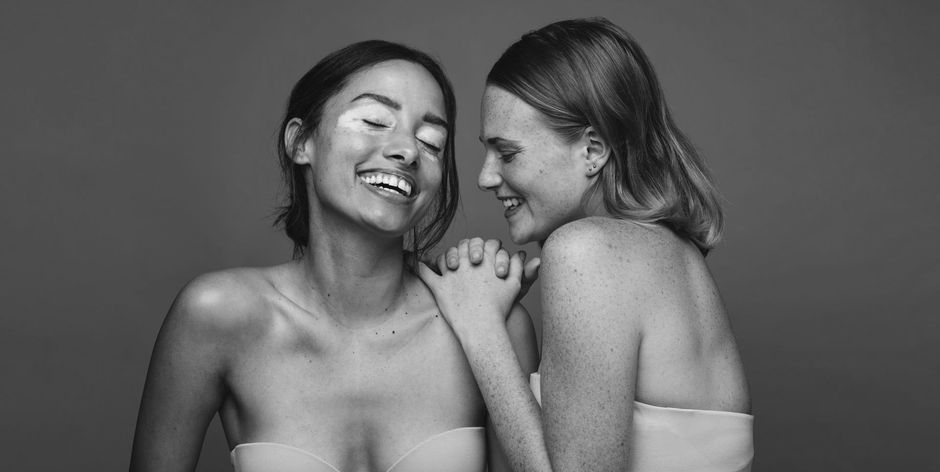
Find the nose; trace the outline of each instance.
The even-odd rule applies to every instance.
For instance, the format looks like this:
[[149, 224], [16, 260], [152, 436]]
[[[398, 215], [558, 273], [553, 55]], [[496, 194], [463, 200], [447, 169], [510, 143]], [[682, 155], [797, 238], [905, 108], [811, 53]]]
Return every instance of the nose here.
[[498, 161], [493, 157], [486, 156], [478, 177], [478, 188], [483, 191], [491, 190], [495, 191], [498, 186], [502, 184], [502, 178], [500, 174]]
[[393, 134], [384, 147], [383, 154], [386, 158], [398, 161], [407, 166], [412, 166], [417, 165], [419, 153], [417, 146], [416, 139], [408, 134], [401, 132]]

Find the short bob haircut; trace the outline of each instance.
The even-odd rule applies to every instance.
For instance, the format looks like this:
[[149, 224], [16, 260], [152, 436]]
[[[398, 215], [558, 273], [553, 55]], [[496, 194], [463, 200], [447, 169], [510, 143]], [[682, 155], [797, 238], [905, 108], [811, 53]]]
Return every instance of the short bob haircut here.
[[[310, 241], [309, 205], [304, 167], [293, 162], [291, 154], [317, 130], [327, 101], [344, 87], [351, 76], [361, 70], [386, 61], [403, 60], [422, 66], [431, 74], [440, 88], [444, 98], [447, 132], [446, 142], [443, 151], [443, 177], [437, 200], [419, 224], [411, 231], [407, 249], [412, 252], [412, 266], [421, 255], [441, 240], [456, 212], [459, 195], [454, 153], [454, 133], [456, 117], [456, 101], [452, 86], [438, 63], [426, 54], [403, 45], [379, 40], [370, 40], [352, 44], [332, 53], [321, 60], [300, 79], [292, 89], [277, 139], [277, 152], [287, 189], [286, 203], [276, 213], [275, 225], [282, 226], [294, 245], [294, 257], [302, 257]], [[294, 118], [299, 118], [303, 124], [289, 148], [285, 143], [286, 126]]]
[[564, 139], [573, 142], [587, 127], [593, 127], [611, 148], [611, 157], [601, 172], [601, 176], [584, 198], [601, 189], [606, 210], [615, 216], [640, 222], [661, 224], [693, 242], [704, 255], [720, 240], [723, 216], [717, 192], [701, 159], [691, 143], [674, 123], [652, 65], [638, 44], [626, 31], [604, 18], [562, 20], [526, 34], [504, 52], [487, 76], [487, 84], [506, 90], [541, 112], [549, 126]]

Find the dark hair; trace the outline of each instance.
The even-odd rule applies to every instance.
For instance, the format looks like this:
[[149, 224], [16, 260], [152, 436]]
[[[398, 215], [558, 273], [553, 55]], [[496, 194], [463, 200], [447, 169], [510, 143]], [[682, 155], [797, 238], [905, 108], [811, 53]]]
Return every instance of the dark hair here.
[[619, 217], [649, 223], [660, 223], [692, 241], [705, 254], [719, 241], [722, 227], [722, 213], [717, 192], [701, 159], [691, 143], [674, 123], [652, 65], [638, 44], [627, 32], [603, 17], [561, 21], [526, 34], [504, 52], [487, 76], [487, 84], [505, 89], [541, 112], [549, 126], [563, 138], [572, 143], [587, 127], [593, 127], [611, 148], [611, 158], [601, 171], [601, 175], [586, 197], [601, 187], [607, 211]]
[[[456, 101], [452, 86], [438, 63], [426, 54], [403, 45], [379, 40], [370, 40], [352, 44], [332, 53], [321, 60], [296, 83], [291, 92], [278, 136], [277, 152], [288, 192], [286, 204], [279, 208], [274, 225], [281, 225], [294, 244], [294, 257], [302, 256], [310, 240], [309, 206], [306, 181], [302, 166], [293, 162], [291, 156], [295, 149], [310, 137], [318, 127], [327, 101], [341, 90], [353, 74], [367, 67], [391, 60], [405, 60], [424, 67], [434, 78], [443, 93], [447, 127], [447, 136], [443, 151], [443, 177], [437, 201], [412, 231], [409, 248], [415, 260], [441, 240], [456, 212], [458, 201], [458, 183], [454, 158], [454, 133], [456, 117]], [[304, 123], [289, 147], [284, 143], [288, 123], [297, 117]]]

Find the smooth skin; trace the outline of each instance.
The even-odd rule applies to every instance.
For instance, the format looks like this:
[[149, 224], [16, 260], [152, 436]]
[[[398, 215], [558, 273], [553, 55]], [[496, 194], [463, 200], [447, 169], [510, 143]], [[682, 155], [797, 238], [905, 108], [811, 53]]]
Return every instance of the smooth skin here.
[[587, 194], [610, 155], [609, 146], [589, 127], [574, 143], [563, 142], [545, 125], [537, 111], [506, 91], [489, 85], [484, 95], [482, 137], [487, 154], [479, 179], [481, 188], [495, 192], [498, 198], [513, 198], [523, 202], [506, 213], [513, 239], [518, 244], [535, 240], [542, 243], [541, 263], [543, 336], [541, 372], [542, 405], [540, 410], [528, 387], [527, 373], [513, 361], [511, 336], [499, 323], [521, 287], [521, 260], [514, 255], [506, 281], [492, 276], [496, 253], [485, 251], [482, 264], [472, 265], [465, 246], [458, 246], [460, 267], [439, 276], [426, 269], [420, 272], [464, 348], [514, 471], [540, 471], [625, 470], [630, 462], [630, 439], [634, 400], [659, 406], [747, 413], [750, 407], [743, 368], [720, 296], [699, 249], [664, 227], [617, 219], [606, 213], [598, 195]]
[[[155, 344], [139, 414], [130, 467], [131, 471], [190, 471], [195, 468], [207, 426], [218, 411], [230, 448], [245, 442], [277, 442], [310, 451], [345, 472], [384, 470], [409, 449], [431, 436], [454, 428], [483, 425], [488, 421], [484, 403], [458, 341], [442, 317], [428, 288], [403, 265], [402, 236], [424, 216], [440, 184], [439, 142], [442, 129], [426, 122], [427, 115], [444, 116], [442, 95], [432, 77], [421, 67], [405, 61], [389, 61], [353, 74], [345, 88], [328, 101], [319, 130], [294, 153], [295, 162], [309, 166], [312, 238], [304, 257], [275, 267], [227, 270], [199, 276], [183, 288], [166, 317]], [[538, 361], [531, 321], [521, 306], [513, 305], [501, 328], [510, 334], [521, 371], [534, 368]], [[395, 171], [414, 180], [416, 197], [406, 198], [373, 188], [359, 178], [363, 171]], [[507, 470], [494, 436], [489, 435], [489, 470]], [[296, 133], [301, 123], [292, 123], [288, 133]], [[374, 97], [390, 98], [396, 107]]]

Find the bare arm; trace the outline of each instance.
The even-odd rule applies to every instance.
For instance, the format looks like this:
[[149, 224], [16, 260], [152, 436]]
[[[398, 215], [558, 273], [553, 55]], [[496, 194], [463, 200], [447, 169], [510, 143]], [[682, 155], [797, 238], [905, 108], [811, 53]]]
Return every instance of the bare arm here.
[[223, 400], [225, 390], [223, 380], [225, 353], [225, 343], [218, 316], [220, 289], [215, 282], [203, 276], [190, 283], [182, 290], [168, 313], [155, 343], [141, 402], [134, 439], [130, 468], [131, 472], [160, 471], [190, 471], [195, 469], [207, 427]]
[[469, 263], [469, 251], [467, 241], [462, 241], [458, 246], [460, 262], [457, 270], [438, 275], [425, 266], [419, 266], [419, 274], [432, 291], [439, 307], [460, 341], [487, 406], [490, 422], [509, 460], [512, 470], [550, 470], [543, 438], [538, 406], [528, 387], [528, 371], [524, 371], [516, 357], [511, 339], [505, 324], [506, 317], [521, 286], [523, 263], [519, 255], [512, 256], [508, 276], [504, 279], [496, 277], [494, 268], [496, 253], [491, 245], [482, 263], [477, 266]]
[[513, 471], [551, 471], [544, 443], [539, 407], [531, 393], [527, 381], [528, 373], [520, 368], [513, 355], [510, 338], [505, 330], [493, 330], [484, 342], [479, 335], [468, 332], [459, 336], [487, 406], [491, 428], [496, 434]]
[[[509, 336], [519, 366], [524, 374], [534, 372], [538, 369], [539, 357], [534, 330], [530, 316], [521, 305], [515, 304], [506, 321], [506, 330]], [[498, 438], [497, 431], [492, 422], [492, 417], [488, 416], [487, 434], [488, 444], [488, 472], [507, 472], [511, 470], [508, 459]]]

